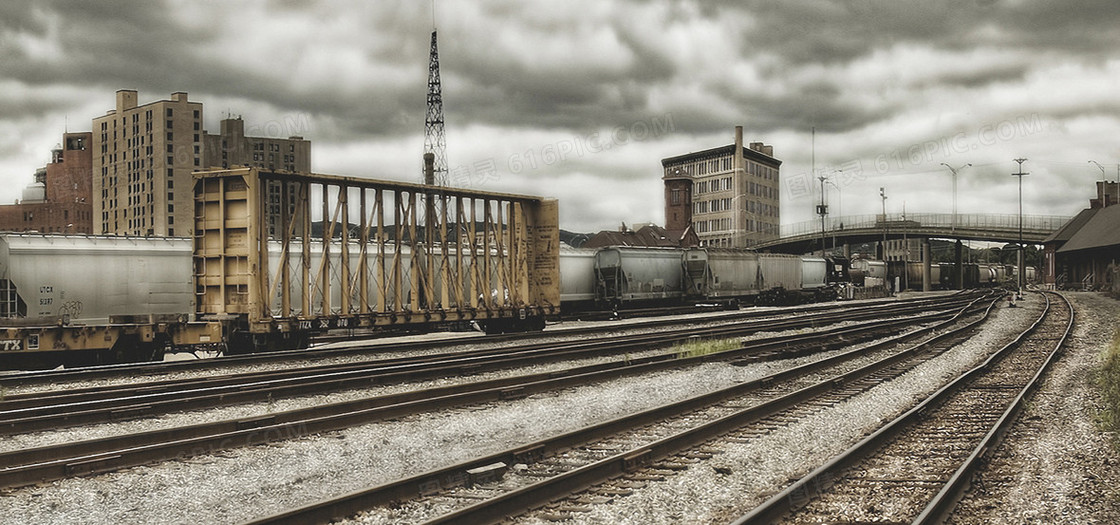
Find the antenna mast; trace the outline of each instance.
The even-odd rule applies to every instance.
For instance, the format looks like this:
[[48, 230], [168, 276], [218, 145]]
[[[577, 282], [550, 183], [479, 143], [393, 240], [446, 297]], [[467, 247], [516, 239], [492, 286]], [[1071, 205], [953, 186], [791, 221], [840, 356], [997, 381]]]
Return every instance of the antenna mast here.
[[446, 156], [446, 145], [439, 65], [437, 45], [437, 31], [433, 29], [431, 36], [430, 56], [427, 99], [427, 109], [425, 125], [425, 134], [424, 153], [434, 154], [433, 177], [433, 184], [439, 186], [446, 186], [448, 172]]

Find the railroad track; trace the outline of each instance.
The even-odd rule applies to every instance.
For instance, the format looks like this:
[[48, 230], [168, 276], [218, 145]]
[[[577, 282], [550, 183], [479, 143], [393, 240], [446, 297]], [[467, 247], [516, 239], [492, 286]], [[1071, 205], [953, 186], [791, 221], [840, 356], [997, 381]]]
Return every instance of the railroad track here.
[[1031, 327], [980, 365], [943, 387], [917, 406], [736, 521], [736, 525], [773, 522], [794, 523], [846, 522], [939, 523], [948, 515], [969, 482], [1018, 415], [1030, 394], [1041, 385], [1041, 378], [1072, 331], [1074, 316], [1072, 306], [1062, 295], [1045, 292], [1046, 304], [1042, 314]]
[[[569, 513], [622, 496], [647, 482], [661, 479], [719, 452], [717, 439], [751, 439], [784, 418], [797, 418], [847, 399], [944, 351], [979, 327], [998, 298], [982, 308], [984, 315], [968, 322], [961, 321], [964, 312], [932, 327], [746, 383], [518, 447], [420, 475], [257, 520], [254, 524], [308, 523], [335, 520], [366, 511], [359, 520], [365, 522], [489, 523], [547, 504], [546, 508], [534, 511], [547, 519], [562, 519]], [[939, 334], [912, 346], [888, 351], [895, 345], [940, 330]], [[879, 351], [873, 363], [855, 366], [855, 359]], [[818, 376], [831, 369], [822, 382]]]
[[532, 393], [719, 359], [732, 360], [764, 352], [784, 351], [801, 352], [805, 346], [820, 350], [842, 346], [863, 339], [899, 333], [902, 326], [922, 320], [928, 322], [962, 315], [978, 302], [978, 298], [954, 312], [938, 312], [922, 316], [827, 330], [822, 332], [749, 341], [740, 349], [713, 355], [687, 356], [672, 354], [578, 368], [560, 373], [554, 372], [411, 392], [272, 414], [265, 416], [210, 423], [100, 439], [0, 454], [0, 487], [11, 487], [71, 476], [107, 471], [150, 462], [291, 438], [392, 418], [455, 406], [492, 402], [521, 397]]
[[[775, 332], [883, 317], [884, 310], [876, 308], [817, 313], [745, 324], [731, 324], [705, 328], [687, 328], [655, 333], [624, 335], [585, 341], [531, 343], [510, 347], [416, 356], [367, 362], [326, 365], [304, 368], [233, 374], [211, 377], [159, 381], [91, 388], [8, 395], [0, 403], [0, 435], [130, 419], [178, 410], [206, 408], [418, 380], [470, 375], [488, 371], [547, 362], [626, 353], [666, 347], [696, 338], [706, 339], [740, 337], [761, 332]], [[897, 306], [889, 312], [892, 317], [914, 314], [934, 308], [936, 313], [950, 311], [974, 300], [974, 296], [955, 296], [936, 302]], [[767, 354], [758, 354], [754, 359], [767, 358]]]
[[[333, 337], [322, 341], [351, 341], [344, 347], [315, 348], [182, 361], [114, 364], [56, 370], [42, 370], [15, 372], [0, 371], [0, 387], [11, 389], [21, 386], [149, 375], [167, 374], [182, 371], [196, 371], [291, 362], [313, 362], [345, 356], [377, 355], [382, 353], [452, 347], [468, 344], [486, 344], [523, 341], [560, 336], [594, 335], [603, 331], [605, 327], [589, 326], [588, 327], [551, 329], [541, 332], [432, 339], [412, 342], [364, 342], [360, 336]], [[750, 309], [734, 312], [721, 312], [708, 319], [657, 319], [611, 326], [617, 330], [647, 329], [711, 321], [740, 321], [795, 314], [808, 314], [847, 309], [852, 307], [838, 308], [834, 305], [812, 305], [800, 307], [762, 310]], [[895, 301], [877, 301], [858, 304], [856, 308], [883, 309], [924, 304], [932, 304], [952, 298], [966, 297], [972, 292], [959, 292], [955, 294], [931, 298], [917, 298]]]

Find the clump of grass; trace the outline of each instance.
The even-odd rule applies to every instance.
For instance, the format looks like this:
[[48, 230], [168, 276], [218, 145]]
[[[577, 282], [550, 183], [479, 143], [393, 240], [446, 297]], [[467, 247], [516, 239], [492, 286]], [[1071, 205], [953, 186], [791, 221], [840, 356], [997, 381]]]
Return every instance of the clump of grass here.
[[1096, 376], [1096, 382], [1103, 399], [1104, 408], [1098, 413], [1097, 421], [1101, 429], [1112, 434], [1113, 447], [1120, 448], [1120, 332], [1118, 332], [1105, 352], [1103, 363]]
[[703, 340], [690, 342], [678, 345], [674, 348], [678, 359], [703, 356], [723, 352], [740, 348], [742, 343], [737, 339], [716, 339], [714, 340]]

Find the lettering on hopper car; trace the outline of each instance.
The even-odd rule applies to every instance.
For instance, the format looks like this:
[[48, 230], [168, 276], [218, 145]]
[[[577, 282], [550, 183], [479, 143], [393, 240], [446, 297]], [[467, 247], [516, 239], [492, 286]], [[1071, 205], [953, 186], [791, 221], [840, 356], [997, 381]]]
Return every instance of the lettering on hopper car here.
[[22, 340], [16, 339], [8, 339], [6, 340], [0, 340], [0, 351], [18, 351], [22, 350]]

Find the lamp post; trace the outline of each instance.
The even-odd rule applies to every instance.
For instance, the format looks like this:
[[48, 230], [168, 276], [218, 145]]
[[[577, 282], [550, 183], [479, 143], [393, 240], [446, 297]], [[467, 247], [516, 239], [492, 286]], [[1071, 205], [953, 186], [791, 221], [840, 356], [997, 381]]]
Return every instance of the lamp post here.
[[967, 167], [972, 167], [971, 163], [968, 163], [958, 168], [955, 168], [944, 162], [940, 164], [951, 170], [952, 178], [953, 200], [952, 215], [951, 232], [955, 233], [955, 227], [957, 220], [957, 176], [959, 171]]
[[[1088, 162], [1094, 164], [1101, 170], [1102, 174], [1102, 179], [1107, 180], [1105, 169], [1101, 164], [1093, 160], [1089, 160]], [[1120, 181], [1120, 164], [1117, 164], [1117, 181]]]
[[887, 219], [885, 209], [885, 202], [887, 198], [885, 194], [885, 189], [880, 186], [880, 195], [882, 203], [883, 233], [881, 248], [881, 255], [885, 263], [887, 260], [886, 244], [887, 238]]
[[1018, 177], [1019, 211], [1019, 228], [1018, 257], [1018, 277], [1017, 281], [1018, 289], [1018, 300], [1022, 300], [1022, 296], [1024, 265], [1025, 259], [1022, 235], [1022, 176], [1029, 174], [1022, 171], [1022, 164], [1028, 159], [1024, 158], [1018, 158], [1013, 160], [1019, 164], [1019, 171], [1011, 175]]

